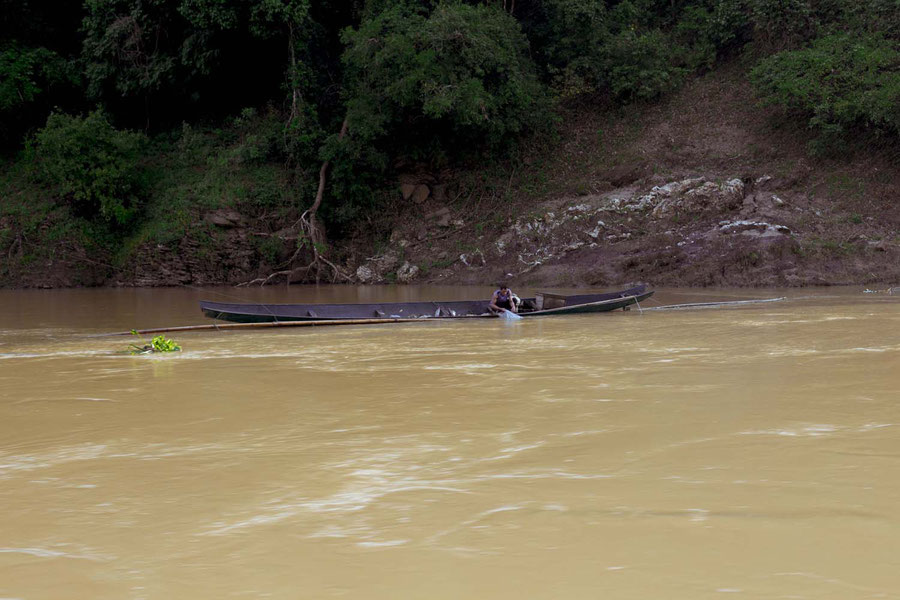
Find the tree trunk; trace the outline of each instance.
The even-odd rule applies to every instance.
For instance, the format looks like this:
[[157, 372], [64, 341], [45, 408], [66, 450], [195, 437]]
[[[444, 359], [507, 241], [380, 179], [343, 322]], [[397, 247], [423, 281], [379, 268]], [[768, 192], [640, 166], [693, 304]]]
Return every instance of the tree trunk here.
[[290, 73], [290, 80], [292, 95], [292, 102], [290, 115], [287, 123], [290, 124], [299, 116], [300, 106], [302, 98], [299, 86], [297, 80], [297, 61], [295, 52], [294, 25], [289, 23], [288, 49], [291, 72]]
[[[318, 187], [314, 203], [307, 211], [307, 215], [310, 226], [310, 240], [314, 246], [314, 251], [317, 255], [318, 249], [314, 245], [322, 243], [324, 237], [319, 226], [316, 218], [316, 214], [322, 202], [327, 178], [327, 171], [330, 165], [330, 160], [325, 160], [320, 169]], [[342, 140], [346, 133], [348, 126], [348, 120], [345, 118], [342, 124], [338, 139]]]

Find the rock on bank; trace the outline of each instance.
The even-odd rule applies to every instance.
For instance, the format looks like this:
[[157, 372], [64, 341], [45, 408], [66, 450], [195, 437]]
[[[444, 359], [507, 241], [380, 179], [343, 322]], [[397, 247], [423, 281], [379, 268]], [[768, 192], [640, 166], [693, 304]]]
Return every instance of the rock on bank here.
[[531, 206], [499, 227], [485, 228], [462, 208], [444, 207], [442, 226], [431, 225], [426, 214], [398, 219], [389, 247], [356, 266], [356, 274], [362, 282], [486, 283], [505, 278], [519, 284], [547, 286], [601, 286], [636, 280], [651, 281], [658, 285], [697, 286], [791, 286], [863, 283], [900, 280], [900, 240], [891, 226], [872, 215], [848, 214], [826, 208], [817, 199], [763, 173], [755, 176], [695, 176], [668, 181], [657, 178], [595, 194], [555, 199]]

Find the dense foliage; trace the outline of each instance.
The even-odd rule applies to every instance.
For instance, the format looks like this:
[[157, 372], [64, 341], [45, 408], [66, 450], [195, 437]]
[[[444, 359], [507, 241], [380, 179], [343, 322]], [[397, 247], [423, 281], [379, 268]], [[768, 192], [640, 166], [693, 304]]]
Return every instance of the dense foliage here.
[[[287, 173], [276, 196], [300, 208], [310, 205], [321, 161], [329, 161], [331, 173], [321, 214], [332, 228], [352, 221], [376, 202], [377, 192], [403, 164], [438, 167], [508, 154], [523, 137], [547, 135], [556, 120], [554, 106], [571, 98], [613, 104], [654, 101], [675, 89], [687, 78], [739, 53], [756, 64], [752, 77], [762, 100], [802, 116], [821, 136], [838, 139], [849, 131], [900, 135], [898, 64], [900, 45], [900, 0], [347, 0], [86, 0], [60, 5], [0, 0], [0, 151], [10, 158], [29, 145], [38, 180], [76, 215], [117, 228], [153, 213], [140, 210], [142, 194], [160, 193], [172, 171], [142, 168], [149, 155], [165, 147], [192, 148], [192, 168], [214, 170], [239, 165], [242, 178], [269, 166]], [[205, 135], [227, 145], [227, 151], [194, 144]], [[128, 130], [142, 130], [152, 144]]]
[[808, 117], [809, 125], [819, 134], [818, 145], [834, 146], [848, 131], [869, 129], [882, 134], [897, 136], [900, 132], [900, 45], [879, 35], [857, 35], [839, 33], [816, 39], [809, 48], [779, 53], [764, 60], [752, 71], [752, 78], [768, 102]]
[[72, 207], [74, 214], [90, 219], [101, 219], [117, 226], [126, 225], [136, 212], [139, 202], [140, 173], [139, 160], [144, 138], [143, 134], [115, 130], [101, 111], [93, 111], [84, 118], [55, 113], [50, 115], [45, 126], [35, 136], [29, 152], [34, 163], [37, 179], [50, 186], [53, 194]]
[[362, 24], [358, 30], [348, 30], [343, 37], [347, 48], [344, 57], [347, 107], [350, 129], [365, 139], [387, 138], [412, 152], [479, 149], [482, 145], [498, 147], [529, 129], [545, 127], [547, 117], [547, 94], [537, 79], [527, 52], [527, 41], [512, 16], [493, 7], [442, 4], [430, 12], [398, 4]]

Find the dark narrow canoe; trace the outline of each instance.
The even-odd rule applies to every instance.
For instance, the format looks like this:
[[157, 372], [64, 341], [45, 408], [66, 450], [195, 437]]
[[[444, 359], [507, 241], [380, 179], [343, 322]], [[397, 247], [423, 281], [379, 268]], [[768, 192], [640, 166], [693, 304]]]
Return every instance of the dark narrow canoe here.
[[[238, 304], [200, 301], [201, 308], [206, 316], [216, 319], [241, 323], [285, 321], [353, 320], [360, 319], [458, 318], [497, 317], [488, 310], [489, 299], [468, 301], [451, 301], [355, 304]], [[536, 310], [536, 298], [523, 298], [519, 314], [525, 317], [606, 312], [626, 307], [647, 298], [654, 293], [642, 284], [635, 287], [615, 292], [557, 297], [556, 307]]]

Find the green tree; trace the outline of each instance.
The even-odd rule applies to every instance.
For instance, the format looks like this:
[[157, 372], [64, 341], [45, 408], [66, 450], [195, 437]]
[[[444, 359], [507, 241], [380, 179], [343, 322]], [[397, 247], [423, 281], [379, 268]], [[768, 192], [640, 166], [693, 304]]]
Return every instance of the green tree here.
[[51, 86], [63, 84], [71, 84], [77, 81], [66, 60], [53, 51], [43, 47], [27, 48], [16, 45], [12, 45], [0, 51], [0, 111], [19, 109], [35, 100]]
[[527, 42], [514, 18], [497, 7], [450, 2], [439, 5], [430, 13], [401, 5], [395, 6], [361, 24], [358, 30], [345, 31], [345, 92], [351, 136], [367, 140], [391, 138], [391, 146], [403, 152], [424, 158], [445, 152], [463, 155], [486, 148], [505, 148], [519, 134], [548, 126], [550, 121], [547, 92], [536, 77], [534, 66], [528, 56]]
[[84, 39], [83, 52], [89, 93], [98, 99], [113, 91], [122, 96], [139, 96], [148, 105], [151, 97], [165, 87], [174, 85], [178, 59], [173, 27], [178, 16], [172, 0], [145, 0], [141, 2], [126, 0], [85, 0], [87, 15], [83, 22]]

